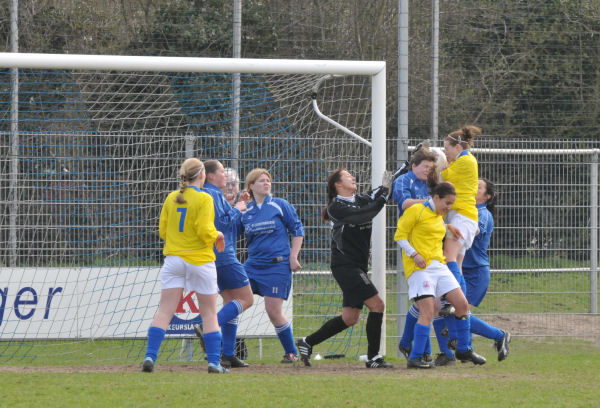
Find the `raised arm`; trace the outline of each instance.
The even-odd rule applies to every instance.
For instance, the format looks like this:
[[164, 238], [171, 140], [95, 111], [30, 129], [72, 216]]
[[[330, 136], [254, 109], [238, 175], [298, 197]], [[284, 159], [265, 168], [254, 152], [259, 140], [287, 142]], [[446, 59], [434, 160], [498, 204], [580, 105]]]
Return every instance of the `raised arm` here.
[[223, 196], [218, 196], [218, 199], [214, 199], [215, 205], [215, 225], [219, 230], [223, 230], [227, 226], [231, 224], [236, 224], [238, 220], [241, 216], [241, 212], [238, 208], [234, 207], [232, 208], [230, 204], [225, 200]]
[[329, 216], [333, 219], [342, 222], [350, 224], [361, 224], [371, 221], [381, 210], [386, 205], [388, 190], [382, 187], [378, 187], [377, 189], [369, 191], [369, 192], [356, 198], [362, 202], [360, 205], [350, 203], [346, 204], [340, 204], [342, 200], [336, 200], [328, 209]]

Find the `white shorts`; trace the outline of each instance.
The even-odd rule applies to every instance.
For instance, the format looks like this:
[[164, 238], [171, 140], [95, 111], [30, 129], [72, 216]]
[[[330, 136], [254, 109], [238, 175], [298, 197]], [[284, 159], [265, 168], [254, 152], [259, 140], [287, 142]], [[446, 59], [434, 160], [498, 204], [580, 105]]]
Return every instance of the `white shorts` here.
[[174, 255], [166, 255], [163, 266], [161, 270], [161, 281], [162, 289], [184, 288], [186, 292], [193, 291], [200, 294], [210, 295], [218, 293], [216, 265], [213, 261], [202, 265], [194, 265], [187, 262], [178, 256]]
[[413, 300], [418, 297], [429, 295], [438, 298], [455, 289], [460, 287], [456, 279], [446, 265], [436, 260], [432, 260], [428, 266], [423, 270], [416, 270], [407, 278], [409, 299]]
[[[478, 223], [471, 219], [450, 209], [446, 217], [446, 223], [457, 227], [464, 237], [458, 240], [462, 245], [459, 254], [464, 255], [469, 248], [471, 247], [478, 230]], [[448, 229], [446, 236], [449, 237], [453, 237], [453, 235]]]

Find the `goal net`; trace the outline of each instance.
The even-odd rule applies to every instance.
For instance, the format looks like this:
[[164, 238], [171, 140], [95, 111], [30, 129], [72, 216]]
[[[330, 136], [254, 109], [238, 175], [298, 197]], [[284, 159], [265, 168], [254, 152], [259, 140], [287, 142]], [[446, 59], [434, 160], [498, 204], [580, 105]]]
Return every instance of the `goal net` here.
[[[160, 209], [166, 193], [178, 188], [178, 170], [183, 158], [218, 159], [226, 166], [236, 168], [242, 179], [254, 167], [266, 167], [273, 175], [273, 194], [294, 204], [305, 227], [305, 240], [301, 254], [302, 272], [294, 274], [293, 291], [283, 310], [292, 321], [295, 336], [308, 335], [326, 320], [340, 313], [341, 295], [328, 270], [330, 229], [318, 217], [326, 202], [325, 181], [329, 171], [345, 166], [356, 174], [361, 189], [368, 189], [385, 170], [385, 63], [375, 62], [265, 60], [3, 54], [0, 69], [1, 216], [0, 237], [5, 244], [0, 249], [0, 361], [37, 360], [51, 364], [61, 362], [138, 360], [144, 355], [146, 331], [157, 308], [160, 294], [159, 272], [162, 261], [162, 243], [157, 234]], [[251, 358], [277, 356], [283, 353], [259, 298], [241, 317], [238, 336], [245, 339]], [[184, 296], [159, 357], [163, 361], [181, 358], [182, 339], [193, 338], [192, 325], [199, 317], [193, 296]], [[361, 324], [323, 345], [322, 354], [355, 354], [366, 342]], [[373, 256], [374, 279], [385, 295], [384, 234], [385, 218], [375, 221]], [[366, 140], [361, 141], [316, 115], [312, 98], [323, 115]], [[195, 351], [199, 360], [199, 344], [186, 341], [188, 358]], [[239, 94], [233, 84], [238, 74]]]

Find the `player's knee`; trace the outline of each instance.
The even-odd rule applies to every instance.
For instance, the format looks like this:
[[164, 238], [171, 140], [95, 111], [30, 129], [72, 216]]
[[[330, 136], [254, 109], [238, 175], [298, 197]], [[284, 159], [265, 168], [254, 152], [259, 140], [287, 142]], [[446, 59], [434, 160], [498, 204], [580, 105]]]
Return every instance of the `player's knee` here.
[[358, 321], [360, 317], [361, 311], [361, 309], [349, 308], [344, 308], [343, 312], [342, 313], [342, 319], [347, 326], [351, 326], [355, 325]]
[[469, 310], [468, 303], [464, 298], [456, 301], [453, 305], [455, 308], [455, 315], [458, 316], [468, 315]]
[[370, 301], [366, 304], [370, 311], [372, 312], [383, 313], [385, 310], [385, 304], [382, 298], [378, 296], [373, 297], [375, 298], [370, 299]]
[[385, 303], [382, 299], [381, 301], [377, 303], [376, 307], [374, 307], [373, 312], [376, 312], [381, 313], [385, 312]]
[[250, 295], [248, 296], [241, 296], [239, 300], [243, 308], [243, 310], [246, 310], [252, 306], [254, 302], [254, 298], [250, 292]]
[[271, 322], [276, 325], [280, 325], [281, 322], [286, 320], [281, 309], [273, 308], [269, 309], [266, 309], [267, 314]]
[[359, 316], [351, 315], [344, 316], [343, 314], [342, 319], [347, 326], [349, 327], [354, 325], [358, 322], [359, 318]]
[[254, 301], [253, 297], [250, 298], [246, 300], [245, 298], [242, 302], [243, 309], [246, 310], [252, 306], [254, 302]]

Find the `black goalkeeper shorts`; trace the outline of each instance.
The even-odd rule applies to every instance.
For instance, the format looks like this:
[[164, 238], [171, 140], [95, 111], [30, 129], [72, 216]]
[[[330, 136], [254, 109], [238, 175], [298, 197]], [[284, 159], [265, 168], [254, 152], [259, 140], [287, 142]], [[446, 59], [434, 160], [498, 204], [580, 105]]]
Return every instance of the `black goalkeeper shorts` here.
[[343, 294], [343, 307], [350, 307], [362, 309], [364, 301], [378, 294], [378, 291], [374, 285], [368, 277], [367, 272], [361, 268], [355, 265], [340, 265], [331, 267], [332, 273], [335, 279], [342, 290]]

